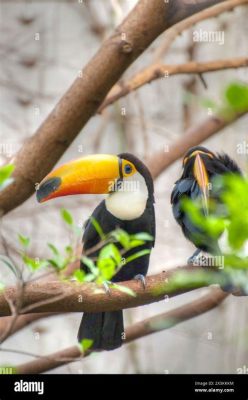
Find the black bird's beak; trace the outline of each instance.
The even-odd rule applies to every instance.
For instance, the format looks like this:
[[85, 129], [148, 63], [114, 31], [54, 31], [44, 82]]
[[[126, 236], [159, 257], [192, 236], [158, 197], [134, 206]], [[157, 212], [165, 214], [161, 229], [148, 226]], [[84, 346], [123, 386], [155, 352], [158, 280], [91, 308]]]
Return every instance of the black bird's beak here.
[[208, 202], [209, 196], [209, 180], [207, 171], [204, 163], [199, 153], [197, 153], [195, 157], [194, 165], [193, 170], [194, 176], [200, 188], [201, 192], [202, 199], [203, 205], [203, 209], [206, 216], [208, 215], [209, 211], [209, 206]]

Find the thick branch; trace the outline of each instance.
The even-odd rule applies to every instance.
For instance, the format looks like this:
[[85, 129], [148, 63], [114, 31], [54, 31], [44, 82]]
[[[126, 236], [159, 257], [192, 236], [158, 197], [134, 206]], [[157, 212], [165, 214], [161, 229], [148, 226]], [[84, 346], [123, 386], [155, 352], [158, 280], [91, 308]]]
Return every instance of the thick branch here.
[[[120, 283], [118, 284], [130, 289], [135, 293], [135, 297], [116, 288], [111, 288], [111, 295], [106, 294], [102, 287], [93, 283], [87, 283], [81, 284], [73, 282], [38, 282], [28, 283], [23, 294], [23, 304], [20, 314], [43, 312], [95, 312], [110, 311], [140, 306], [162, 300], [167, 296], [172, 297], [189, 291], [194, 289], [203, 287], [209, 285], [203, 281], [197, 283], [192, 278], [192, 284], [188, 284], [184, 289], [181, 284], [177, 286], [171, 284], [171, 281], [179, 271], [183, 272], [187, 271], [187, 275], [192, 274], [198, 271], [204, 271], [199, 267], [192, 267], [186, 266], [160, 273], [146, 278], [146, 286], [145, 290], [140, 283], [134, 280]], [[0, 308], [1, 316], [6, 316], [12, 314], [5, 296], [3, 292], [0, 296]], [[17, 291], [16, 287], [10, 287], [5, 289], [5, 293], [12, 301], [16, 301]]]
[[[208, 294], [190, 303], [158, 315], [154, 317], [146, 319], [133, 325], [126, 330], [126, 337], [125, 344], [140, 338], [162, 330], [168, 329], [182, 322], [200, 315], [211, 310], [220, 304], [228, 295], [217, 288], [212, 288]], [[17, 367], [16, 372], [22, 374], [35, 374], [45, 372], [58, 367], [72, 362], [82, 356], [77, 346], [74, 346], [63, 350], [21, 365]]]
[[197, 125], [193, 126], [194, 127], [188, 129], [183, 136], [179, 138], [176, 142], [169, 146], [166, 146], [166, 151], [160, 151], [156, 152], [148, 159], [147, 164], [154, 178], [155, 178], [160, 174], [174, 162], [185, 154], [188, 149], [201, 143], [226, 127], [230, 124], [234, 122], [247, 113], [241, 114], [234, 114], [229, 116], [229, 118], [219, 117], [215, 116], [211, 117]]
[[82, 77], [78, 77], [31, 139], [27, 141], [14, 160], [16, 167], [14, 174], [15, 181], [0, 194], [0, 208], [4, 214], [16, 207], [26, 200], [34, 191], [36, 182], [40, 182], [45, 175], [49, 172], [90, 118], [96, 112], [107, 93], [133, 61], [165, 30], [181, 20], [223, 0], [174, 0], [167, 3], [162, 0], [140, 0], [137, 5], [109, 39], [105, 41], [97, 53], [83, 70]]
[[248, 67], [248, 57], [241, 57], [239, 58], [235, 58], [224, 60], [218, 60], [201, 63], [194, 61], [176, 65], [165, 65], [158, 63], [152, 65], [139, 72], [126, 82], [122, 82], [114, 86], [105, 100], [99, 109], [99, 112], [119, 99], [136, 90], [144, 85], [160, 78], [167, 78], [174, 75], [185, 74], [196, 74], [207, 73], [222, 70], [235, 68]]

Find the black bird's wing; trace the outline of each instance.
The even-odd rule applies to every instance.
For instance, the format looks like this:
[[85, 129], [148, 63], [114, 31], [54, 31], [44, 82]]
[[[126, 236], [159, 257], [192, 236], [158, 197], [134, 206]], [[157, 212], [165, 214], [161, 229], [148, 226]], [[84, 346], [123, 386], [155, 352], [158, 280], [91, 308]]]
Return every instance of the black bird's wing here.
[[204, 251], [210, 250], [215, 251], [216, 244], [209, 238], [206, 235], [199, 227], [194, 224], [188, 214], [184, 212], [181, 205], [181, 201], [183, 197], [189, 198], [193, 200], [200, 196], [200, 189], [196, 182], [193, 178], [184, 178], [186, 179], [181, 179], [176, 182], [171, 197], [172, 209], [174, 217], [179, 225], [181, 226], [184, 236], [189, 240], [194, 243], [196, 247]]
[[231, 172], [236, 173], [240, 175], [242, 175], [242, 171], [241, 170], [235, 161], [228, 156], [228, 155], [224, 153], [222, 154], [218, 154], [217, 156], [217, 160], [219, 160], [219, 162], [225, 166], [226, 170], [226, 172]]

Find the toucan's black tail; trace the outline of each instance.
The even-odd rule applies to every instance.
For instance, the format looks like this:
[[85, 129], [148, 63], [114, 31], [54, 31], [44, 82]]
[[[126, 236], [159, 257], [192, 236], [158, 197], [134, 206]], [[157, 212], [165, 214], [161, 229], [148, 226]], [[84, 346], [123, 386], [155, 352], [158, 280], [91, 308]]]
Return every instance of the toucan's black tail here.
[[123, 315], [122, 311], [111, 311], [113, 312], [95, 313], [84, 313], [79, 329], [78, 336], [78, 341], [80, 342], [84, 339], [89, 339], [93, 340], [92, 346], [89, 348], [92, 350], [112, 350], [122, 346], [124, 328], [123, 321]]

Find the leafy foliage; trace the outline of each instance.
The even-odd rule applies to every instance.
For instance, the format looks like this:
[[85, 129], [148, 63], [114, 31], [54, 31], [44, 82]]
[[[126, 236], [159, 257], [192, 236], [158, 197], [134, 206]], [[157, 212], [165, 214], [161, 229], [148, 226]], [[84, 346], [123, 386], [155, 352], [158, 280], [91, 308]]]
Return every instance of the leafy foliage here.
[[83, 339], [79, 344], [79, 346], [82, 353], [83, 351], [83, 353], [91, 348], [93, 344], [93, 340], [89, 339]]
[[[96, 281], [97, 283], [101, 283], [105, 281], [110, 281], [114, 274], [127, 264], [133, 260], [141, 257], [150, 253], [150, 250], [146, 249], [141, 250], [137, 249], [137, 253], [133, 252], [125, 257], [126, 253], [133, 249], [153, 240], [153, 237], [144, 232], [130, 235], [125, 231], [119, 228], [107, 234], [104, 233], [99, 223], [92, 217], [91, 222], [100, 237], [100, 241], [99, 254], [97, 258], [92, 257], [91, 248], [88, 255], [87, 251], [80, 259], [87, 268], [87, 273], [79, 269], [73, 272], [72, 277], [79, 283]], [[21, 248], [20, 253], [23, 263], [32, 273], [49, 266], [55, 269], [60, 276], [64, 278], [63, 272], [69, 264], [79, 260], [74, 250], [75, 246], [74, 239], [78, 240], [79, 229], [69, 211], [63, 208], [60, 212], [61, 218], [69, 229], [72, 238], [71, 243], [67, 245], [61, 251], [54, 243], [46, 243], [52, 255], [47, 259], [41, 259], [30, 255], [31, 238], [18, 233], [18, 240]], [[0, 260], [18, 277], [18, 270], [11, 260], [7, 257], [0, 256]], [[114, 287], [133, 296], [134, 294], [132, 291], [119, 285], [114, 285], [110, 283]]]
[[248, 111], [248, 85], [245, 83], [237, 81], [238, 82], [232, 82], [226, 86], [224, 90], [221, 98], [217, 101], [210, 98], [196, 96], [191, 93], [185, 93], [184, 97], [185, 103], [189, 103], [195, 101], [203, 107], [211, 110], [216, 114], [228, 119], [238, 113], [242, 113]]
[[[231, 174], [226, 174], [213, 181], [213, 187], [222, 188], [220, 195], [221, 202], [223, 203], [221, 209], [218, 202], [212, 199], [210, 205], [210, 211], [209, 216], [205, 216], [202, 211], [200, 202], [187, 199], [183, 200], [182, 205], [183, 209], [187, 213], [194, 225], [198, 226], [202, 232], [210, 238], [218, 240], [222, 234], [226, 237], [226, 241], [222, 250], [222, 255], [224, 262], [224, 269], [221, 279], [226, 279], [231, 285], [240, 287], [244, 292], [248, 294], [248, 180], [242, 177]], [[185, 283], [185, 279], [180, 283]]]

